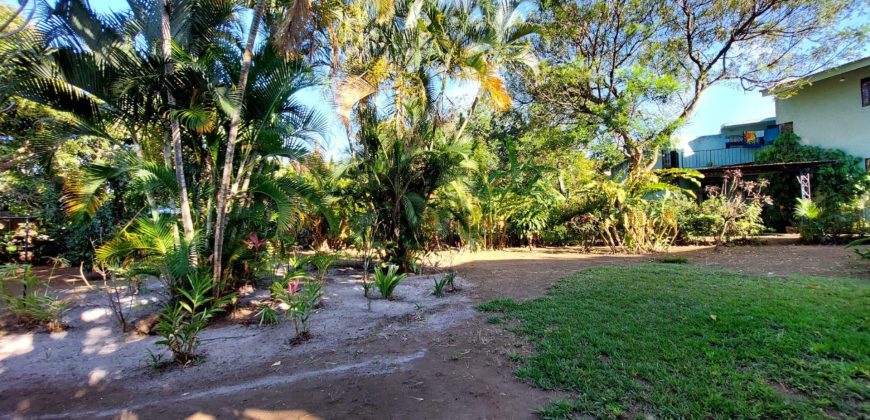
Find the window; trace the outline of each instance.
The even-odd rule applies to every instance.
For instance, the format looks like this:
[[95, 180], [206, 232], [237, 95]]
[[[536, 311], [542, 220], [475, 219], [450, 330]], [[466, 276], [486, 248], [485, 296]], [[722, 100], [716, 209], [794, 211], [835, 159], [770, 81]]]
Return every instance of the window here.
[[793, 127], [793, 122], [782, 123], [780, 132], [783, 134], [790, 134], [794, 132]]
[[862, 103], [862, 107], [870, 106], [870, 77], [861, 80], [861, 89]]

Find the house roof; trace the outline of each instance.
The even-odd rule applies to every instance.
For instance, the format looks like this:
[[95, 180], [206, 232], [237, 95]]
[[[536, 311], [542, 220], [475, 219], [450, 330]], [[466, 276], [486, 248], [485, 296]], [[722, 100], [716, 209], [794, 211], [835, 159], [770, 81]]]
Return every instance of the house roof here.
[[865, 67], [870, 66], [870, 55], [862, 58], [817, 72], [800, 78], [795, 78], [783, 81], [767, 89], [761, 90], [764, 96], [774, 95], [793, 87], [799, 83], [813, 83], [830, 78], [855, 70]]
[[769, 117], [762, 119], [756, 119], [739, 121], [727, 122], [720, 127], [720, 133], [726, 129], [733, 129], [747, 127], [762, 124], [776, 123], [776, 117]]
[[838, 163], [832, 160], [814, 160], [816, 161], [792, 162], [760, 163], [748, 163], [732, 165], [698, 168], [694, 168], [706, 176], [704, 177], [713, 178], [722, 177], [726, 171], [739, 170], [745, 175], [753, 175], [773, 173], [792, 173], [822, 166], [829, 166]]

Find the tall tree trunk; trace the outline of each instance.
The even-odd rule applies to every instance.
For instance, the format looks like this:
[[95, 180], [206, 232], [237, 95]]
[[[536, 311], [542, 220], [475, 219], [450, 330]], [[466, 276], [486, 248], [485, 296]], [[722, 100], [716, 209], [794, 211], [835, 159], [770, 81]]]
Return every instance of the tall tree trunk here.
[[[179, 190], [179, 203], [185, 240], [189, 242], [193, 239], [194, 229], [185, 176], [182, 155], [182, 150], [180, 126], [177, 120], [172, 119], [170, 123], [171, 139], [175, 172]], [[174, 67], [171, 59], [171, 33], [169, 11], [170, 4], [168, 0], [163, 3], [161, 8], [162, 50], [163, 56], [165, 63], [165, 72], [166, 76], [172, 75], [174, 71]], [[167, 89], [167, 102], [171, 108], [175, 105], [175, 100], [171, 92]], [[194, 264], [197, 257], [193, 254]]]
[[457, 139], [461, 137], [468, 124], [474, 113], [478, 104], [480, 95], [480, 91], [478, 91], [471, 105], [467, 114], [460, 127], [456, 133], [455, 136]]
[[[171, 136], [167, 132], [164, 137], [163, 154], [165, 168], [169, 169], [173, 169]], [[173, 223], [172, 227], [174, 240], [176, 246], [179, 246], [180, 242], [180, 237], [177, 223]], [[176, 199], [171, 194], [168, 198], [169, 207], [174, 210], [176, 207]]]
[[[222, 252], [227, 209], [228, 194], [231, 184], [235, 147], [237, 140], [241, 118], [241, 114], [252, 57], [252, 54], [265, 4], [265, 0], [258, 0], [255, 7], [246, 45], [243, 55], [238, 84], [236, 90], [238, 103], [233, 107], [221, 180], [217, 196], [213, 264], [213, 280], [216, 286], [220, 283], [222, 274]], [[215, 287], [216, 293], [220, 293], [219, 287]]]

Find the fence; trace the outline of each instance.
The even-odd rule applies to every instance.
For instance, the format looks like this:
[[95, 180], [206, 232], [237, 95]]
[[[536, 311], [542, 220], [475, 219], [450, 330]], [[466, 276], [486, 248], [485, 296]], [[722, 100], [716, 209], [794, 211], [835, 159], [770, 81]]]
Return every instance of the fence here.
[[764, 148], [731, 148], [727, 149], [718, 149], [694, 151], [680, 151], [680, 167], [687, 168], [702, 168], [751, 163], [755, 161], [755, 154]]

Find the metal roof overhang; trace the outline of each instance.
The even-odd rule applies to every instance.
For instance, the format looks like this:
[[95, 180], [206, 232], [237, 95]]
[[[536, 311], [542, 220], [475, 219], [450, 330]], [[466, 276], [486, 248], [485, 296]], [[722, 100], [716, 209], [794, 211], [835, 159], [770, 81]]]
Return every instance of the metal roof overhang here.
[[828, 166], [837, 162], [830, 160], [821, 160], [817, 161], [793, 162], [763, 163], [750, 163], [724, 166], [701, 168], [695, 168], [707, 178], [715, 178], [722, 177], [726, 171], [740, 170], [743, 175], [754, 175], [776, 173], [799, 173], [802, 171], [823, 166]]

